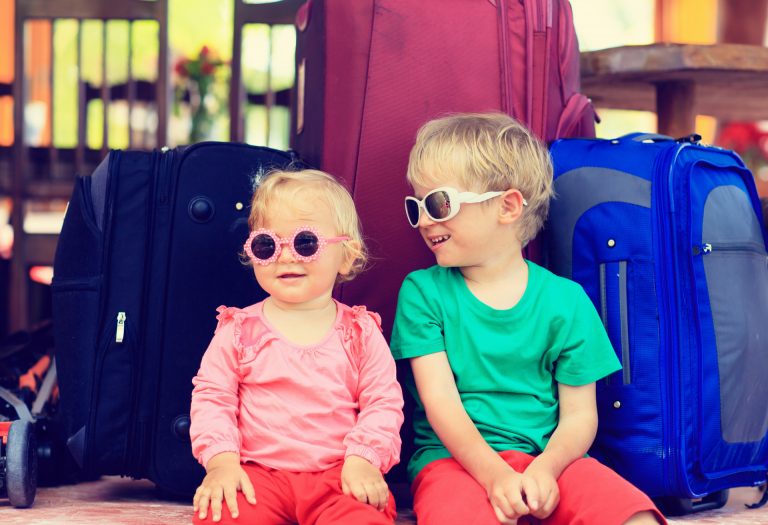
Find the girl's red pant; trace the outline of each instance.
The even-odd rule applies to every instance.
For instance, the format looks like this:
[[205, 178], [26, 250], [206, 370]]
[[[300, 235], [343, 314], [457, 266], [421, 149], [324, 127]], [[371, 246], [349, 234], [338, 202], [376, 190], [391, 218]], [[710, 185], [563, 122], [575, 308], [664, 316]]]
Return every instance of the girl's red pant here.
[[[310, 525], [392, 525], [396, 515], [394, 498], [391, 491], [386, 509], [380, 512], [376, 508], [358, 501], [354, 497], [343, 494], [340, 480], [341, 466], [323, 472], [311, 473], [297, 473], [277, 471], [251, 464], [242, 465], [254, 486], [257, 502], [254, 506], [248, 503], [242, 493], [238, 491], [237, 500], [239, 517], [233, 520], [225, 503], [223, 506], [221, 519], [217, 524], [266, 525], [279, 525], [300, 523]], [[192, 520], [195, 525], [213, 525], [212, 513], [209, 507], [206, 519], [200, 520], [196, 512]]]

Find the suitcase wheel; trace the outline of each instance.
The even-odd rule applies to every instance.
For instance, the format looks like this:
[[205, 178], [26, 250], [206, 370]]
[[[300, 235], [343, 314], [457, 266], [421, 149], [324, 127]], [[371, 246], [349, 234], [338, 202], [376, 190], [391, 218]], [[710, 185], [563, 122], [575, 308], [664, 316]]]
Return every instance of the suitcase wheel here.
[[668, 497], [654, 498], [654, 501], [661, 512], [666, 516], [680, 516], [707, 510], [719, 509], [727, 503], [729, 493], [728, 489], [714, 492], [700, 499], [692, 499]]
[[37, 485], [37, 450], [33, 423], [25, 420], [15, 420], [11, 425], [8, 435], [6, 453], [6, 468], [5, 477], [8, 499], [13, 507], [22, 508], [31, 506], [35, 497]]

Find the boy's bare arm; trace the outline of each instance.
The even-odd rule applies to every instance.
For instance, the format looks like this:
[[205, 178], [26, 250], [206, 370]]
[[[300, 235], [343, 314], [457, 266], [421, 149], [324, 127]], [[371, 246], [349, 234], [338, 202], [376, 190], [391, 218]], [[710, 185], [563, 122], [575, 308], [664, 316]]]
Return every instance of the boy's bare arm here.
[[558, 384], [559, 402], [559, 419], [558, 424], [543, 452], [536, 457], [525, 470], [526, 476], [534, 479], [539, 490], [541, 505], [531, 513], [540, 520], [549, 516], [558, 504], [560, 497], [557, 481], [564, 469], [578, 458], [583, 457], [594, 439], [597, 426], [597, 416], [595, 396], [595, 383], [576, 387]]
[[505, 523], [504, 517], [509, 518], [513, 524], [515, 518], [529, 513], [529, 509], [523, 500], [522, 494], [526, 494], [529, 502], [538, 498], [528, 491], [536, 492], [535, 487], [527, 487], [522, 475], [514, 471], [485, 441], [464, 408], [445, 351], [411, 359], [411, 365], [420, 398], [425, 408], [428, 421], [442, 442], [451, 454], [487, 492], [500, 520]]
[[487, 444], [464, 409], [445, 351], [411, 359], [411, 364], [420, 398], [425, 408], [428, 420], [440, 439], [455, 459], [476, 479], [485, 486], [484, 480], [493, 476], [493, 473], [509, 468], [505, 461]]
[[546, 464], [557, 479], [564, 469], [574, 461], [584, 456], [594, 440], [596, 434], [598, 421], [596, 404], [595, 383], [579, 386], [558, 385], [559, 403], [559, 422], [543, 453], [538, 456], [536, 461]]

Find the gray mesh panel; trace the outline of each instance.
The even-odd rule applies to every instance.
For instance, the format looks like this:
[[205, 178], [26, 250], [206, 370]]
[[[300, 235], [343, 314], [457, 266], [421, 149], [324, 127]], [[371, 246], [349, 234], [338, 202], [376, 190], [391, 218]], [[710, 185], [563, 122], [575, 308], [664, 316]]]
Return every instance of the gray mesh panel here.
[[722, 436], [725, 441], [733, 443], [757, 441], [763, 437], [768, 429], [768, 261], [759, 224], [746, 193], [735, 186], [723, 186], [713, 190], [707, 198], [704, 211], [703, 242], [712, 244], [712, 251], [704, 255], [704, 265], [714, 324], [720, 376], [720, 395]]

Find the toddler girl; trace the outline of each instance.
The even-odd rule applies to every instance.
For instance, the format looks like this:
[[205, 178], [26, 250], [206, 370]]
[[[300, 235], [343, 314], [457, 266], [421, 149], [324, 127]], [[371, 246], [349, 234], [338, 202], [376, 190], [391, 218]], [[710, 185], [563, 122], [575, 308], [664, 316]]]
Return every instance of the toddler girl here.
[[332, 299], [334, 284], [351, 279], [364, 268], [367, 256], [352, 198], [344, 187], [330, 175], [313, 169], [296, 172], [275, 172], [269, 175], [254, 193], [249, 221], [251, 232], [243, 247], [259, 284], [269, 297], [247, 308], [220, 307], [216, 331], [193, 381], [191, 437], [194, 455], [206, 469], [206, 476], [194, 495], [194, 523], [213, 522], [273, 524], [302, 523], [392, 524], [395, 516], [394, 500], [382, 475], [399, 461], [403, 400], [390, 351], [381, 332], [379, 316], [360, 306], [349, 307]]

